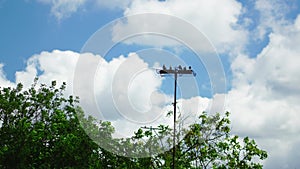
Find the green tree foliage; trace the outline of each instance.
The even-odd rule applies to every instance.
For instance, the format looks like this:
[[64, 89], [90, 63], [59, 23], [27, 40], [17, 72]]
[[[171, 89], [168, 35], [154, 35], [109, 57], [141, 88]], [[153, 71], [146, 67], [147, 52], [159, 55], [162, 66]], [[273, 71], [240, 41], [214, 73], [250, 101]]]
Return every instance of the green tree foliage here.
[[98, 154], [94, 151], [98, 149], [98, 145], [91, 141], [79, 125], [75, 111], [75, 105], [77, 100], [71, 96], [68, 98], [63, 98], [63, 90], [66, 88], [64, 83], [60, 88], [56, 88], [56, 83], [53, 81], [51, 86], [41, 85], [37, 90], [36, 82], [29, 90], [23, 90], [22, 84], [18, 84], [16, 88], [3, 88], [0, 92], [0, 119], [2, 123], [0, 130], [0, 168], [59, 168], [78, 167], [87, 168], [90, 166], [97, 165]]
[[[154, 129], [150, 127], [138, 129], [132, 138], [125, 138], [121, 139], [113, 138], [114, 129], [110, 122], [98, 121], [91, 117], [86, 117], [81, 109], [77, 105], [79, 100], [71, 96], [66, 98], [63, 93], [67, 84], [57, 87], [55, 81], [49, 86], [43, 85], [37, 86], [37, 79], [30, 89], [23, 89], [22, 85], [18, 84], [16, 88], [2, 88], [0, 91], [0, 168], [116, 168], [126, 168], [130, 169], [135, 168], [171, 168], [172, 164], [172, 149], [166, 151], [162, 148], [162, 144], [172, 144], [172, 131], [168, 126], [160, 125]], [[230, 134], [229, 119], [229, 112], [223, 118], [219, 114], [213, 115], [209, 115], [202, 113], [199, 117], [198, 122], [192, 125], [187, 129], [183, 129], [178, 132], [176, 150], [176, 168], [263, 168], [259, 161], [267, 158], [267, 153], [257, 147], [255, 141], [246, 137], [242, 139], [237, 136]], [[104, 145], [119, 154], [112, 153], [100, 147], [97, 143]], [[149, 156], [146, 158], [137, 158], [140, 153]], [[136, 158], [127, 156], [136, 154]], [[156, 155], [151, 152], [161, 152]], [[180, 135], [183, 139], [179, 140]]]
[[[240, 138], [236, 135], [230, 135], [230, 127], [229, 112], [225, 113], [225, 117], [221, 117], [218, 113], [214, 115], [208, 115], [204, 112], [199, 116], [198, 123], [193, 124], [187, 129], [183, 129], [177, 134], [176, 138], [183, 137], [180, 141], [177, 141], [176, 148], [176, 158], [175, 165], [177, 169], [191, 168], [194, 169], [198, 168], [201, 169], [211, 168], [218, 169], [259, 169], [263, 167], [259, 162], [259, 160], [263, 160], [267, 158], [267, 152], [258, 148], [258, 147], [254, 140], [249, 139], [248, 137]], [[172, 148], [171, 150], [153, 157], [153, 162], [160, 161], [158, 168], [170, 168], [172, 165]], [[144, 131], [140, 128], [139, 132], [135, 133], [135, 138], [139, 139], [142, 138], [149, 137], [146, 133], [151, 131], [149, 130]], [[167, 131], [161, 125], [161, 131], [159, 135], [154, 137], [159, 137]], [[168, 129], [169, 133], [171, 129]], [[171, 137], [171, 134], [168, 135]]]

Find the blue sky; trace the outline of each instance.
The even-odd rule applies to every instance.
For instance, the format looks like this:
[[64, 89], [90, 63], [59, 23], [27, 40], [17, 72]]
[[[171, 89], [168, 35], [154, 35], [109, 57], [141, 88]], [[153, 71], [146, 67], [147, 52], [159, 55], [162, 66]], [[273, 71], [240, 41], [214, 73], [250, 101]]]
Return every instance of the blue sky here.
[[[114, 10], [103, 7], [96, 8], [88, 7], [84, 12], [73, 13], [71, 17], [58, 21], [57, 18], [50, 13], [51, 6], [33, 1], [12, 1], [2, 0], [0, 8], [0, 15], [1, 25], [0, 36], [1, 54], [0, 52], [1, 62], [5, 64], [4, 69], [9, 80], [14, 80], [14, 74], [16, 70], [20, 70], [24, 68], [26, 63], [27, 58], [42, 51], [52, 51], [53, 49], [70, 50], [79, 52], [86, 41], [92, 34], [104, 25], [112, 21], [113, 20], [123, 16], [122, 10], [118, 9]], [[249, 30], [253, 30], [257, 26], [259, 18], [259, 12], [254, 7], [255, 1], [245, 1], [240, 1], [248, 11], [241, 15], [239, 23], [242, 23], [243, 17], [250, 17], [254, 22], [247, 27]], [[250, 43], [246, 47], [247, 51], [251, 57], [255, 57], [268, 43], [268, 37], [267, 35], [262, 38], [264, 39], [256, 40], [250, 39]], [[299, 11], [299, 1], [284, 1], [289, 5], [294, 7], [286, 15], [287, 19], [292, 20], [296, 17]], [[226, 70], [226, 58], [224, 64]]]
[[[9, 1], [4, 1], [2, 4], [0, 14], [2, 24], [0, 35], [2, 37], [0, 41], [1, 47], [1, 61], [4, 65], [3, 69], [8, 80], [15, 81], [15, 72], [25, 69], [26, 65], [27, 59], [33, 55], [41, 53], [43, 51], [51, 51], [56, 49], [61, 50], [68, 50], [80, 52], [82, 47], [92, 34], [105, 25], [118, 18], [123, 16], [122, 10], [118, 9], [109, 9], [101, 7], [95, 9], [91, 7], [87, 7], [87, 10], [81, 12], [73, 13], [71, 17], [68, 17], [62, 20], [58, 20], [55, 16], [50, 13], [51, 7], [47, 5], [38, 3], [33, 1], [19, 1], [15, 2]], [[120, 55], [125, 55], [131, 52], [135, 52], [149, 47], [150, 46], [139, 45], [117, 44], [108, 54], [108, 58], [118, 57]], [[211, 97], [212, 95], [208, 78], [207, 73], [199, 68], [197, 72], [199, 77], [196, 77], [201, 84], [206, 84], [207, 91], [203, 92], [203, 96]], [[168, 88], [169, 84], [172, 84], [171, 80], [166, 79], [162, 90], [163, 90], [170, 94], [174, 91]], [[179, 56], [196, 55], [187, 49], [183, 49]], [[226, 66], [227, 61], [226, 57], [222, 57], [224, 66]], [[170, 47], [165, 49], [174, 52], [174, 50]]]
[[[300, 166], [297, 149], [300, 144], [300, 126], [299, 103], [300, 99], [299, 76], [300, 50], [298, 46], [300, 37], [300, 0], [227, 0], [223, 1], [213, 0], [193, 0], [189, 1], [177, 0], [158, 1], [154, 0], [114, 0], [110, 1], [92, 0], [72, 0], [68, 1], [58, 0], [22, 0], [16, 1], [0, 0], [0, 63], [4, 66], [0, 70], [0, 86], [14, 85], [19, 82], [29, 85], [35, 76], [39, 75], [42, 82], [47, 83], [52, 80], [67, 81], [72, 85], [74, 72], [79, 71], [88, 77], [89, 67], [76, 68], [77, 59], [83, 58], [87, 60], [94, 58], [99, 59], [98, 53], [86, 56], [80, 53], [90, 38], [95, 37], [98, 30], [108, 25], [111, 32], [105, 32], [109, 38], [106, 43], [113, 43], [120, 35], [153, 27], [157, 27], [162, 31], [180, 30], [180, 27], [169, 27], [173, 23], [163, 24], [159, 23], [161, 18], [157, 18], [157, 24], [147, 25], [149, 18], [136, 22], [129, 17], [123, 24], [115, 21], [121, 17], [144, 13], [154, 13], [179, 18], [198, 29], [208, 39], [202, 44], [197, 44], [199, 48], [210, 43], [215, 49], [213, 56], [217, 56], [222, 63], [226, 82], [226, 90], [222, 92], [214, 92], [211, 75], [218, 74], [214, 70], [208, 69], [204, 63], [199, 62], [199, 58], [191, 48], [162, 36], [158, 38], [150, 36], [130, 37], [128, 41], [117, 43], [106, 55], [100, 69], [100, 79], [95, 78], [97, 83], [103, 82], [94, 97], [106, 103], [101, 109], [116, 111], [115, 107], [105, 106], [119, 101], [106, 99], [114, 94], [107, 81], [115, 85], [117, 91], [126, 89], [133, 93], [131, 99], [138, 109], [148, 109], [150, 101], [154, 107], [161, 111], [166, 109], [158, 106], [171, 102], [173, 87], [173, 78], [162, 79], [157, 75], [149, 74], [148, 69], [159, 66], [155, 61], [159, 60], [168, 64], [181, 63], [192, 65], [197, 74], [195, 78], [190, 77], [180, 78], [179, 99], [188, 106], [182, 110], [191, 111], [208, 110], [209, 105], [215, 106], [232, 112], [232, 124], [234, 133], [250, 136], [258, 141], [259, 145], [269, 152], [269, 158], [265, 163], [266, 168], [295, 168]], [[116, 72], [125, 77], [131, 75], [137, 80], [128, 86], [122, 84], [126, 79], [114, 79], [112, 72]], [[119, 119], [114, 122], [122, 134], [124, 128], [129, 128], [133, 126], [132, 122], [125, 122]], [[130, 72], [136, 70], [134, 66], [139, 66], [146, 77], [140, 77], [140, 72], [136, 73]], [[88, 110], [96, 110], [88, 104], [88, 100], [81, 99]], [[117, 72], [122, 65], [129, 68], [128, 72]], [[188, 39], [197, 35], [192, 35], [188, 32], [184, 32], [183, 36]], [[150, 97], [156, 98], [157, 102], [151, 102]], [[119, 118], [112, 113], [109, 117]], [[156, 57], [163, 54], [166, 58]], [[126, 114], [134, 119], [132, 114]], [[172, 62], [169, 58], [177, 60]], [[71, 88], [67, 90], [72, 94]]]
[[[122, 9], [113, 9], [102, 7], [97, 8], [93, 7], [88, 3], [85, 7], [86, 9], [79, 12], [72, 13], [72, 15], [60, 20], [55, 15], [51, 14], [51, 6], [33, 1], [3, 1], [1, 7], [0, 15], [2, 23], [0, 35], [2, 37], [0, 41], [1, 47], [1, 61], [4, 65], [4, 71], [8, 80], [15, 81], [15, 72], [25, 69], [27, 59], [33, 55], [38, 54], [43, 51], [51, 51], [56, 49], [63, 50], [69, 50], [79, 52], [82, 47], [92, 34], [105, 25], [118, 18], [123, 16]], [[150, 46], [118, 44], [114, 49], [110, 51], [110, 57], [117, 57], [122, 54], [126, 54], [147, 48]], [[267, 35], [260, 40], [256, 40], [246, 46], [246, 49], [250, 56], [255, 57], [267, 44], [268, 40]], [[247, 28], [250, 30], [256, 26], [256, 18], [259, 14], [253, 7], [254, 2], [247, 3], [243, 2], [248, 11], [239, 17], [241, 25], [244, 17], [251, 17], [255, 21]], [[205, 71], [199, 69], [197, 79], [199, 84], [206, 84], [207, 88], [210, 88], [209, 80]], [[220, 58], [224, 67], [225, 72], [228, 77], [231, 77], [231, 72], [229, 66], [229, 58], [226, 53], [222, 53]], [[194, 55], [187, 49], [183, 49], [179, 55], [183, 56], [190, 55]], [[212, 97], [210, 89], [203, 92], [203, 96]], [[172, 46], [164, 49], [174, 52]], [[172, 93], [172, 91], [166, 89], [167, 83], [164, 88], [167, 93]], [[230, 78], [227, 78], [228, 82], [227, 86], [230, 88]]]
[[82, 13], [73, 14], [73, 16], [62, 21], [58, 21], [54, 16], [50, 14], [50, 6], [31, 1], [3, 1], [0, 10], [1, 29], [0, 34], [1, 38], [0, 42], [1, 46], [1, 62], [5, 64], [4, 69], [9, 80], [14, 80], [14, 75], [16, 70], [21, 70], [25, 68], [27, 58], [35, 54], [37, 54], [43, 51], [51, 51], [55, 49], [66, 50], [70, 50], [79, 52], [87, 39], [98, 29], [112, 20], [123, 15], [118, 11], [113, 11], [102, 8]]
[[[26, 65], [26, 60], [33, 55], [45, 51], [51, 51], [55, 49], [64, 50], [70, 50], [80, 52], [82, 47], [91, 35], [106, 24], [124, 15], [122, 9], [111, 9], [103, 7], [94, 8], [87, 4], [86, 10], [74, 13], [69, 17], [59, 20], [54, 15], [50, 13], [51, 6], [33, 1], [1, 1], [0, 11], [1, 28], [0, 32], [1, 40], [0, 38], [1, 51], [0, 55], [1, 61], [5, 66], [4, 67], [5, 72], [8, 79], [14, 81], [15, 79], [15, 72], [24, 69]], [[254, 7], [255, 1], [240, 1], [247, 10], [243, 14], [239, 16], [238, 24], [243, 24], [243, 19], [247, 17], [251, 18], [253, 22], [246, 28], [249, 30], [254, 30], [259, 23], [259, 12]], [[261, 39], [249, 39], [249, 43], [246, 46], [246, 53], [251, 57], [256, 57], [268, 43], [268, 35], [271, 31], [269, 28], [266, 35]], [[110, 51], [112, 57], [116, 57], [122, 54], [137, 51], [144, 48], [144, 46], [139, 46], [131, 45], [129, 49], [127, 45], [118, 44], [118, 49]], [[299, 11], [298, 1], [285, 1], [290, 5], [294, 7], [286, 15], [287, 19], [292, 20], [296, 17]], [[229, 77], [231, 76], [227, 54], [220, 54], [225, 71]], [[166, 50], [172, 50], [170, 47]]]

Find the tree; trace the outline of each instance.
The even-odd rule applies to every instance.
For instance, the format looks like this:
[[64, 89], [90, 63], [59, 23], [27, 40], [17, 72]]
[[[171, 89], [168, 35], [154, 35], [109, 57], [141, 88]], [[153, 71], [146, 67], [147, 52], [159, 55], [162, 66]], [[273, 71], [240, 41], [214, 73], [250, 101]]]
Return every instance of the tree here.
[[3, 88], [0, 92], [0, 119], [1, 123], [0, 134], [0, 168], [65, 168], [72, 167], [87, 168], [94, 165], [99, 167], [98, 160], [99, 157], [96, 150], [99, 148], [85, 133], [78, 122], [76, 114], [76, 105], [77, 99], [71, 96], [68, 98], [64, 98], [63, 93], [66, 84], [64, 83], [60, 88], [56, 88], [55, 80], [49, 88], [43, 84], [38, 88], [37, 79], [30, 89], [24, 90], [22, 85], [18, 84], [16, 88]]
[[[212, 115], [208, 115], [204, 111], [199, 117], [198, 122], [191, 125], [189, 128], [178, 133], [176, 137], [183, 136], [183, 139], [179, 141], [176, 146], [176, 169], [185, 168], [200, 168], [198, 169], [215, 168], [224, 169], [228, 168], [241, 169], [254, 168], [259, 169], [263, 167], [258, 160], [263, 160], [267, 158], [267, 152], [258, 148], [257, 144], [252, 140], [247, 137], [241, 139], [236, 135], [230, 135], [230, 127], [229, 112], [226, 112], [224, 117], [221, 117], [219, 113]], [[160, 164], [158, 168], [170, 168], [172, 165], [172, 148], [170, 150], [152, 158], [156, 159], [151, 161], [159, 161], [164, 163], [155, 163]], [[138, 139], [153, 137], [153, 134], [149, 135], [150, 130], [143, 130], [141, 129], [135, 133], [135, 138]], [[167, 129], [161, 126], [161, 133], [155, 137], [161, 137], [160, 135], [167, 132], [172, 133], [168, 127]]]
[[[78, 98], [71, 96], [65, 97], [64, 92], [66, 84], [57, 87], [55, 81], [49, 86], [43, 84], [38, 87], [36, 79], [33, 85], [28, 89], [24, 89], [21, 83], [14, 88], [2, 88], [0, 91], [0, 168], [104, 168], [164, 168], [166, 169], [172, 167], [172, 149], [168, 150], [163, 149], [161, 143], [172, 144], [172, 131], [168, 126], [162, 125], [157, 126], [154, 132], [151, 127], [142, 128], [135, 132], [134, 136], [130, 138], [113, 138], [114, 129], [110, 122], [106, 121], [98, 121], [92, 117], [86, 117], [83, 111], [78, 105]], [[190, 126], [185, 130], [181, 130], [176, 137], [183, 137], [176, 146], [176, 168], [262, 168], [262, 166], [256, 159], [262, 160], [267, 158], [267, 153], [257, 147], [255, 141], [248, 138], [241, 139], [237, 136], [230, 134], [230, 129], [229, 112], [223, 118], [219, 114], [213, 115], [209, 115], [202, 113], [199, 117], [198, 122]], [[119, 154], [115, 154], [99, 146], [105, 143], [112, 149], [119, 152]], [[135, 155], [141, 154], [148, 155], [146, 158], [128, 157], [128, 154]], [[155, 155], [151, 152], [161, 152]]]
[[66, 87], [65, 82], [58, 88], [54, 80], [49, 87], [45, 84], [37, 85], [38, 79], [35, 79], [34, 84], [28, 89], [24, 89], [21, 83], [14, 88], [9, 87], [0, 89], [0, 168], [14, 169], [29, 168], [143, 168], [147, 160], [127, 157], [114, 154], [100, 147], [96, 142], [103, 141], [108, 143], [112, 143], [112, 146], [121, 145], [125, 148], [133, 147], [128, 145], [134, 145], [129, 138], [125, 139], [116, 139], [112, 137], [114, 129], [109, 121], [98, 121], [90, 116], [86, 117], [83, 111], [78, 105], [78, 99], [72, 96], [66, 97], [64, 91]]

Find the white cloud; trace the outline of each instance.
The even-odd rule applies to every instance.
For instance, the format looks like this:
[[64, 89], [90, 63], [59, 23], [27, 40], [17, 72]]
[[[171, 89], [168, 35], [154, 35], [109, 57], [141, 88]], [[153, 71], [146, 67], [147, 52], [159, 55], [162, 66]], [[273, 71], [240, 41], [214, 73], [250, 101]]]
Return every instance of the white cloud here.
[[[299, 162], [289, 160], [298, 154], [290, 147], [296, 147], [299, 145], [300, 123], [300, 107], [298, 103], [300, 102], [300, 87], [299, 89], [300, 80], [299, 75], [300, 69], [299, 65], [300, 61], [300, 51], [298, 47], [300, 36], [300, 31], [299, 26], [300, 14], [293, 24], [278, 26], [270, 35], [270, 42], [256, 58], [249, 58], [244, 55], [240, 55], [233, 61], [232, 66], [234, 76], [233, 85], [233, 89], [227, 94], [227, 107], [232, 113], [233, 130], [241, 135], [247, 135], [259, 140], [261, 147], [266, 148], [269, 153], [269, 158], [266, 163], [266, 168], [294, 168], [300, 166]], [[282, 161], [278, 161], [280, 158]]]
[[[137, 14], [152, 13], [164, 14], [181, 18], [196, 27], [200, 31], [222, 52], [234, 46], [240, 46], [246, 41], [247, 33], [237, 27], [238, 16], [241, 14], [242, 5], [234, 0], [220, 1], [214, 0], [210, 1], [200, 0], [192, 0], [188, 2], [181, 0], [172, 0], [163, 2], [150, 0], [134, 0], [124, 12], [124, 16]], [[145, 24], [145, 21], [149, 22], [150, 18], [145, 17], [141, 17], [140, 20], [131, 20], [129, 17], [128, 22], [116, 25], [114, 34], [116, 40], [120, 34], [128, 32], [137, 32], [151, 30], [155, 27], [158, 31], [165, 32], [172, 32], [176, 29], [182, 29], [182, 27], [174, 27], [173, 23], [161, 23], [159, 17], [155, 18], [155, 21], [149, 23], [157, 23], [155, 24]], [[143, 39], [140, 37], [136, 39], [133, 38], [126, 43], [133, 43], [151, 45], [161, 45], [163, 46], [174, 45], [174, 41], [167, 41], [162, 38], [160, 39], [147, 36]], [[189, 39], [196, 38], [187, 31], [185, 35]], [[187, 30], [182, 30], [180, 31], [184, 32]]]
[[[88, 3], [95, 4], [98, 6], [113, 9], [120, 9], [124, 11], [124, 16], [145, 13], [150, 13], [165, 14], [181, 18], [194, 26], [207, 37], [210, 42], [221, 52], [228, 51], [234, 52], [242, 48], [244, 43], [247, 41], [247, 32], [238, 26], [238, 18], [242, 12], [242, 4], [234, 0], [221, 1], [215, 0], [208, 1], [202, 0], [191, 0], [188, 2], [181, 0], [158, 1], [154, 0], [127, 0], [123, 1], [117, 0], [109, 1], [95, 0], [91, 1], [83, 0], [37, 0], [40, 2], [51, 5], [51, 12], [59, 21], [70, 16], [76, 12], [81, 8], [85, 8]], [[147, 31], [147, 28], [154, 27], [162, 32], [171, 32], [175, 29], [183, 29], [183, 27], [173, 27], [177, 25], [170, 23], [159, 24], [159, 18], [155, 18], [154, 23], [157, 24], [145, 25], [143, 21], [149, 22], [149, 18], [143, 18], [141, 17], [139, 21], [133, 21], [129, 19], [126, 24], [117, 24], [114, 30], [114, 40], [118, 39], [119, 34], [125, 34], [129, 32], [137, 32], [141, 30]], [[180, 44], [172, 39], [164, 37], [163, 35], [153, 36], [149, 36], [145, 35], [133, 38], [123, 42], [130, 43], [144, 44], [154, 46], [175, 46]], [[184, 36], [192, 41], [195, 37], [190, 33], [186, 33]], [[200, 47], [202, 44], [197, 43]]]
[[[78, 53], [70, 51], [63, 51], [55, 50], [52, 52], [42, 52], [39, 54], [34, 55], [28, 59], [26, 68], [25, 70], [16, 72], [15, 77], [16, 75], [16, 83], [22, 83], [25, 87], [29, 87], [32, 83], [35, 77], [38, 76], [39, 78], [39, 83], [50, 84], [52, 80], [56, 80], [60, 84], [64, 82], [72, 84], [74, 71], [79, 55]], [[68, 94], [71, 94], [71, 88], [68, 88]]]
[[52, 5], [51, 6], [51, 14], [55, 16], [58, 20], [62, 20], [62, 19], [70, 17], [73, 13], [77, 12], [79, 8], [80, 8], [88, 1], [86, 0], [38, 0], [36, 1], [43, 3]]
[[[135, 53], [130, 53], [127, 57], [120, 56], [108, 62], [98, 55], [94, 55], [90, 53], [80, 54], [75, 52], [55, 50], [51, 52], [42, 52], [29, 58], [25, 70], [16, 72], [16, 83], [11, 82], [6, 79], [1, 64], [0, 79], [1, 87], [14, 86], [18, 83], [22, 83], [26, 89], [31, 86], [35, 77], [39, 76], [39, 84], [42, 83], [50, 85], [51, 81], [56, 80], [58, 85], [67, 82], [67, 88], [66, 95], [75, 94], [79, 94], [81, 105], [87, 114], [91, 115], [99, 119], [112, 121], [116, 128], [116, 136], [129, 136], [141, 126], [156, 126], [160, 124], [165, 124], [172, 125], [173, 120], [169, 117], [165, 117], [167, 112], [173, 109], [172, 103], [173, 97], [160, 92], [163, 78], [158, 75]], [[179, 111], [184, 112], [181, 117], [188, 117], [185, 121], [186, 127], [194, 121], [197, 113], [207, 110], [210, 100], [206, 98], [196, 97], [189, 99], [184, 99], [178, 100]], [[89, 74], [93, 64], [98, 65], [97, 70], [93, 76], [93, 81], [86, 82], [84, 78]], [[82, 67], [76, 67], [81, 57], [90, 63]], [[73, 88], [74, 84], [80, 82], [83, 84], [76, 85], [80, 88]], [[94, 91], [89, 88], [91, 83], [94, 83]], [[74, 76], [79, 76], [75, 82]], [[83, 74], [77, 74], [79, 70]], [[97, 105], [92, 105], [95, 101]]]
[[95, 75], [95, 87], [96, 97], [100, 110], [103, 115], [112, 119], [107, 120], [112, 120], [115, 118], [124, 118], [136, 123], [146, 123], [149, 121], [155, 120], [155, 118], [159, 117], [161, 112], [157, 112], [160, 106], [166, 104], [166, 100], [154, 98], [164, 96], [158, 92], [162, 79], [153, 71], [149, 69], [148, 64], [139, 58], [136, 54], [132, 53], [127, 57], [120, 57], [108, 62], [104, 60], [101, 62]]
[[[69, 17], [77, 12], [81, 9], [85, 9], [87, 7], [91, 7], [87, 5], [89, 4], [101, 8], [105, 8], [113, 10], [115, 9], [122, 10], [126, 9], [126, 7], [130, 4], [132, 0], [35, 0], [38, 2], [52, 6], [51, 7], [51, 14], [56, 17], [57, 20], [60, 21]], [[1, 6], [1, 1], [0, 4]]]
[[255, 2], [255, 7], [259, 12], [259, 23], [255, 31], [255, 38], [257, 38], [261, 39], [268, 33], [269, 29], [276, 31], [281, 28], [282, 25], [286, 25], [290, 22], [286, 20], [286, 15], [290, 11], [292, 7], [287, 5], [286, 1], [276, 0], [258, 0], [256, 1]]
[[[116, 128], [116, 136], [126, 137], [131, 136], [140, 126], [156, 126], [160, 124], [172, 125], [172, 118], [166, 117], [166, 113], [170, 110], [173, 110], [172, 105], [173, 98], [161, 92], [160, 87], [163, 79], [152, 70], [149, 65], [136, 54], [131, 52], [127, 57], [121, 56], [110, 61], [101, 60], [95, 73], [95, 79], [94, 86], [95, 96], [99, 113], [92, 115], [100, 119], [105, 119], [113, 122]], [[188, 113], [183, 114], [182, 116], [190, 116], [186, 121], [186, 127], [195, 120], [195, 114], [203, 111], [207, 109], [209, 100], [206, 98], [197, 97], [179, 101], [178, 107]], [[82, 88], [87, 88], [83, 86]]]
[[[79, 55], [78, 53], [70, 51], [63, 51], [55, 50], [51, 52], [42, 52], [39, 54], [34, 55], [27, 60], [27, 64], [25, 70], [19, 71], [15, 73], [16, 82], [11, 82], [5, 78], [2, 68], [3, 65], [1, 65], [0, 78], [0, 82], [1, 86], [13, 86], [18, 83], [22, 83], [26, 89], [31, 86], [33, 82], [35, 77], [39, 76], [39, 83], [50, 84], [54, 79], [59, 83], [57, 84], [61, 84], [66, 81], [68, 84], [72, 84], [74, 71]], [[71, 88], [68, 88], [68, 94], [71, 94]]]

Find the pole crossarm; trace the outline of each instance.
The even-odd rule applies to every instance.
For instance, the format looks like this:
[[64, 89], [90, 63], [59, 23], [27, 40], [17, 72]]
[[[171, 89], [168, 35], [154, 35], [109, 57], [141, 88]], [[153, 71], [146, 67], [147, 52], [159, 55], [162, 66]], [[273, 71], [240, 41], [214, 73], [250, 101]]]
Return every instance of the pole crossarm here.
[[170, 67], [168, 70], [164, 64], [162, 69], [157, 69], [157, 73], [161, 75], [161, 76], [170, 75], [174, 75], [174, 104], [173, 102], [174, 110], [174, 118], [173, 135], [173, 146], [172, 165], [172, 169], [175, 169], [175, 165], [176, 149], [176, 104], [177, 84], [177, 79], [178, 75], [187, 75], [192, 74], [190, 75], [196, 76], [196, 74], [192, 69], [190, 65], [188, 69], [186, 67], [182, 67], [180, 64], [177, 68], [176, 66], [173, 70], [171, 66]]
[[173, 70], [171, 66], [168, 70], [165, 66], [164, 64], [163, 69], [157, 69], [158, 74], [163, 75], [174, 74], [175, 76], [175, 74], [179, 75], [190, 74], [194, 76], [196, 75], [194, 71], [193, 71], [190, 66], [188, 69], [185, 67], [182, 68], [179, 64], [179, 66], [174, 68]]
[[146, 129], [155, 130], [159, 130], [159, 128], [151, 127], [153, 126], [147, 127], [148, 126], [144, 126], [140, 128]]

